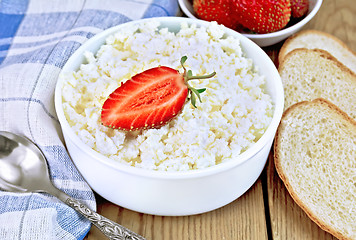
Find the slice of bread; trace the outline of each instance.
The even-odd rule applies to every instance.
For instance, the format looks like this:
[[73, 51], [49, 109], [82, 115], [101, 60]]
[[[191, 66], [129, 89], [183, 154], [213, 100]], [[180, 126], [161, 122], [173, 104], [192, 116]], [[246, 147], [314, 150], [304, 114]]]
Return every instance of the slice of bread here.
[[351, 50], [347, 45], [339, 39], [327, 33], [315, 30], [304, 30], [287, 39], [280, 50], [278, 58], [279, 62], [283, 61], [283, 58], [291, 51], [298, 48], [317, 49], [321, 49], [327, 51], [352, 71], [356, 74], [356, 53]]
[[310, 218], [324, 230], [332, 234], [339, 239], [356, 239], [356, 121], [352, 119], [335, 105], [324, 99], [314, 99], [316, 100], [296, 103], [285, 111], [276, 135], [274, 145], [274, 160], [277, 172], [284, 183], [291, 196]]
[[295, 103], [307, 100], [312, 100], [316, 98], [324, 98], [332, 102], [348, 114], [351, 118], [356, 119], [356, 75], [327, 52], [323, 50], [315, 49], [295, 49], [288, 53], [280, 64], [278, 69], [283, 83], [285, 94], [285, 109], [294, 104]]

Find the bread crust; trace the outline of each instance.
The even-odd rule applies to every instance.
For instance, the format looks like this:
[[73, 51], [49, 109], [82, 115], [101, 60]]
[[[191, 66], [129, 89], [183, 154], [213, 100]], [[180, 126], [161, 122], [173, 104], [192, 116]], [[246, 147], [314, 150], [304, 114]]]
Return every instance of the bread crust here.
[[321, 49], [314, 49], [300, 48], [296, 48], [286, 54], [286, 55], [280, 63], [279, 61], [279, 64], [278, 71], [281, 72], [285, 66], [288, 61], [289, 58], [295, 54], [301, 53], [305, 51], [314, 52], [318, 53], [320, 57], [327, 59], [331, 61], [341, 69], [346, 72], [347, 72], [352, 75], [356, 78], [356, 74], [337, 59], [335, 57], [325, 50]]
[[341, 117], [356, 127], [356, 121], [343, 111], [334, 104], [327, 100], [322, 98], [318, 98], [311, 101], [304, 101], [296, 103], [291, 106], [283, 113], [281, 122], [278, 128], [275, 136], [274, 145], [274, 164], [277, 172], [279, 176], [283, 182], [287, 190], [292, 198], [301, 209], [306, 213], [308, 217], [318, 225], [323, 230], [328, 232], [336, 237], [341, 240], [354, 240], [356, 239], [349, 238], [333, 227], [324, 222], [312, 213], [311, 209], [306, 206], [301, 198], [296, 194], [283, 170], [281, 163], [279, 152], [279, 146], [281, 143], [281, 132], [287, 127], [283, 124], [282, 120], [288, 117], [289, 114], [294, 111], [298, 108], [306, 104], [322, 104], [336, 113]]
[[[311, 75], [318, 77], [318, 63], [320, 62], [319, 58], [321, 59], [325, 59], [326, 63], [324, 65], [330, 66], [330, 69], [335, 69], [338, 73], [340, 70], [340, 75], [338, 74], [333, 77], [330, 77], [330, 81], [335, 83], [335, 87], [341, 84], [347, 84], [351, 87], [340, 91], [346, 91], [350, 92], [349, 97], [354, 96], [348, 100], [353, 102], [343, 102], [341, 92], [336, 93], [339, 98], [341, 102], [330, 95], [327, 90], [331, 88], [325, 89], [321, 89], [316, 86], [316, 90], [320, 93], [313, 96], [313, 92], [310, 93], [309, 97], [306, 97], [300, 94], [299, 101], [307, 100], [311, 100], [319, 97], [327, 99], [335, 104], [340, 108], [347, 112], [352, 118], [356, 119], [355, 110], [354, 112], [355, 101], [356, 77], [356, 73], [352, 71], [347, 67], [340, 62], [332, 55], [328, 52], [324, 50], [318, 49], [314, 49], [298, 48], [300, 49], [295, 49], [288, 53], [287, 55], [280, 64], [278, 68], [279, 73], [282, 79], [283, 84], [285, 89], [285, 109], [296, 101], [290, 102], [294, 97], [289, 96], [287, 87], [289, 84], [293, 85], [293, 83], [289, 81], [289, 77], [285, 76], [285, 72], [288, 72], [292, 65], [299, 62], [294, 59], [299, 57], [308, 60], [313, 59], [307, 64], [311, 64], [313, 69], [315, 69]], [[303, 77], [297, 77], [299, 81], [299, 79], [303, 82]], [[329, 78], [324, 80], [329, 81]]]
[[[351, 49], [342, 41], [338, 38], [328, 33], [317, 30], [309, 29], [307, 30], [303, 30], [293, 35], [286, 40], [283, 44], [279, 52], [278, 57], [278, 62], [281, 63], [288, 53], [287, 54], [287, 50], [291, 44], [304, 36], [310, 35], [314, 35], [323, 36], [340, 45], [346, 51], [350, 53], [356, 57], [356, 52]], [[318, 48], [313, 48], [316, 49]]]

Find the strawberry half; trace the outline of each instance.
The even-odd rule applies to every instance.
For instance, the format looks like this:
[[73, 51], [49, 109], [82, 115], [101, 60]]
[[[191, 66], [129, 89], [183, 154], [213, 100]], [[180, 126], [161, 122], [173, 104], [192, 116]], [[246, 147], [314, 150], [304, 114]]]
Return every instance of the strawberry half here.
[[135, 130], [160, 127], [168, 122], [181, 111], [187, 98], [190, 93], [190, 99], [193, 106], [195, 107], [197, 97], [201, 102], [200, 95], [206, 89], [195, 89], [189, 85], [188, 81], [192, 79], [201, 79], [215, 76], [215, 71], [211, 74], [202, 76], [192, 76], [191, 70], [187, 71], [183, 65], [187, 58], [185, 55], [181, 60], [184, 71], [183, 75], [176, 70], [165, 66], [161, 66], [149, 69], [132, 77], [124, 83], [113, 92], [109, 96], [102, 106], [101, 118], [102, 124], [108, 127], [124, 130]]
[[235, 18], [231, 18], [231, 0], [193, 0], [193, 7], [194, 11], [200, 19], [208, 21], [215, 21], [229, 28], [235, 29], [238, 25], [238, 23]]
[[257, 33], [268, 33], [276, 31], [281, 29], [286, 26], [290, 19], [291, 15], [291, 5], [290, 0], [252, 0], [254, 1], [246, 0], [231, 0], [233, 3], [232, 10], [233, 12], [232, 16], [237, 19], [238, 22], [245, 27]]

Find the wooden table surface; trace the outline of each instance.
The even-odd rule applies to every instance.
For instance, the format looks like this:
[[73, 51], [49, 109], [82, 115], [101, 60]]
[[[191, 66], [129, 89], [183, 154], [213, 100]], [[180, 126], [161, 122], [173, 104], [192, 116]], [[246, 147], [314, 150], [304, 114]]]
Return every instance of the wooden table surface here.
[[[128, 210], [111, 203], [97, 195], [97, 211], [102, 215], [140, 234], [149, 240], [249, 240], [282, 239], [292, 240], [317, 239], [330, 240], [336, 238], [322, 230], [306, 216], [304, 212], [297, 206], [289, 195], [275, 171], [272, 159], [272, 150], [265, 169], [255, 184], [242, 196], [233, 202], [219, 209], [206, 213], [192, 216], [172, 217], [147, 215]], [[325, 0], [316, 16], [303, 29], [317, 29], [334, 35], [346, 43], [352, 50], [356, 52], [356, 0]], [[104, 235], [93, 226], [84, 240], [97, 240], [106, 239]], [[264, 49], [271, 58], [275, 61], [282, 42]]]

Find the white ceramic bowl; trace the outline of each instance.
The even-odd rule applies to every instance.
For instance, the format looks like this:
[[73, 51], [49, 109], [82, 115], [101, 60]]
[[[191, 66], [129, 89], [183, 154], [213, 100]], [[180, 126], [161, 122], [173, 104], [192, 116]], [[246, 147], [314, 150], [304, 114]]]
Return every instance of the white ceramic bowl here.
[[[253, 41], [261, 47], [269, 46], [277, 43], [287, 38], [300, 30], [307, 23], [314, 17], [320, 8], [323, 0], [309, 0], [309, 10], [307, 15], [302, 20], [295, 24], [291, 26], [278, 31], [272, 33], [262, 34], [249, 34], [241, 33], [246, 37], [247, 37]], [[192, 5], [189, 0], [178, 0], [180, 7], [185, 15], [191, 18], [196, 19], [198, 18], [195, 13]]]
[[[235, 31], [226, 28], [226, 34], [231, 35], [240, 40], [243, 50], [249, 58], [253, 59], [254, 63], [259, 67], [260, 73], [266, 76], [266, 90], [272, 97], [275, 107], [273, 118], [271, 123], [262, 137], [250, 148], [241, 154], [238, 158], [206, 169], [182, 172], [166, 172], [141, 169], [125, 165], [103, 156], [83, 143], [70, 127], [64, 115], [61, 95], [62, 83], [59, 78], [55, 92], [55, 106], [69, 153], [77, 168], [93, 190], [106, 199], [125, 208], [144, 213], [159, 215], [188, 215], [201, 213], [213, 210], [232, 202], [248, 190], [259, 177], [265, 165], [277, 127], [282, 116], [284, 100], [283, 88], [279, 74], [273, 63], [263, 50], [250, 40]], [[70, 58], [63, 68], [64, 72], [76, 71], [84, 60], [83, 52], [87, 50], [96, 52], [105, 41], [106, 37], [120, 30], [125, 25], [136, 24], [151, 19], [145, 19], [120, 25], [109, 29], [93, 37], [80, 47]], [[174, 17], [158, 18], [163, 27], [168, 27], [170, 31], [178, 31], [183, 20], [190, 24], [195, 23], [199, 26], [210, 24], [202, 20]]]

